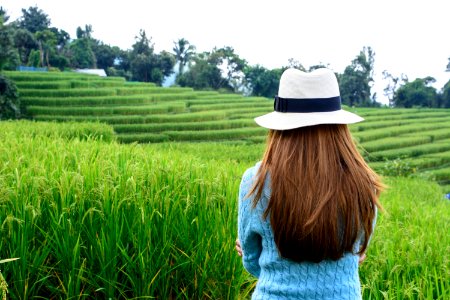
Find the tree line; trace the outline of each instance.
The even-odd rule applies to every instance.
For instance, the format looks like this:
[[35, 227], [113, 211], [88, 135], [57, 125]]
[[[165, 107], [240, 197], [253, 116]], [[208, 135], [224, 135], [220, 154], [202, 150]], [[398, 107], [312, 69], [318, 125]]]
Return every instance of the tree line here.
[[[108, 76], [121, 76], [134, 81], [153, 82], [161, 86], [167, 77], [175, 73], [175, 85], [202, 90], [218, 90], [241, 93], [246, 95], [272, 97], [277, 94], [279, 78], [286, 68], [294, 67], [307, 72], [328, 65], [323, 63], [305, 68], [297, 59], [289, 59], [286, 65], [279, 68], [269, 69], [259, 65], [251, 65], [237, 54], [232, 47], [227, 46], [219, 48], [215, 47], [210, 51], [196, 52], [196, 47], [182, 37], [174, 42], [172, 52], [166, 51], [156, 52], [152, 40], [144, 30], [140, 30], [131, 49], [123, 50], [116, 46], [111, 46], [93, 37], [93, 29], [91, 25], [79, 26], [76, 31], [76, 38], [72, 39], [66, 31], [52, 26], [49, 16], [36, 6], [22, 9], [22, 17], [10, 22], [6, 10], [0, 7], [0, 69], [13, 70], [20, 66], [44, 67], [50, 70], [63, 70], [79, 68], [104, 69]], [[403, 75], [396, 77], [386, 71], [382, 74], [387, 83], [384, 93], [389, 99], [389, 107], [450, 107], [450, 80], [440, 92], [430, 85], [435, 81], [433, 77], [419, 78], [411, 82]], [[363, 47], [343, 72], [337, 74], [343, 103], [350, 106], [380, 106], [375, 93], [370, 93], [373, 85], [375, 53], [371, 47]]]

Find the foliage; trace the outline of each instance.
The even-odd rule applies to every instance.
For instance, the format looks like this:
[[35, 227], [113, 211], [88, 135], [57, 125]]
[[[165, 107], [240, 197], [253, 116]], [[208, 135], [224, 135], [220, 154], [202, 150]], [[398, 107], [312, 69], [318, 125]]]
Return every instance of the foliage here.
[[373, 84], [373, 80], [374, 58], [375, 54], [371, 47], [364, 47], [350, 65], [345, 68], [344, 73], [338, 75], [342, 103], [351, 106], [379, 106], [375, 99], [371, 98], [371, 87]]
[[195, 46], [190, 44], [186, 39], [182, 38], [175, 42], [174, 41], [174, 45], [173, 50], [175, 54], [176, 61], [178, 62], [178, 74], [176, 75], [183, 74], [184, 68], [187, 64], [188, 66], [190, 62], [195, 53]]
[[73, 41], [70, 45], [71, 63], [76, 68], [95, 68], [96, 64], [96, 58], [92, 49], [91, 45], [91, 41], [87, 38], [80, 38]]
[[215, 89], [219, 89], [224, 88], [231, 89], [224, 79], [221, 74], [221, 70], [211, 61], [209, 52], [204, 52], [202, 53], [198, 53], [193, 59], [193, 63], [187, 72], [181, 74], [177, 77], [176, 81], [180, 86], [185, 87], [189, 86], [199, 90]]
[[112, 47], [109, 45], [103, 43], [103, 42], [96, 40], [92, 43], [92, 50], [95, 56], [97, 65], [98, 68], [106, 70], [115, 66], [115, 62], [119, 54], [120, 49], [117, 47]]
[[13, 39], [14, 41], [14, 45], [16, 48], [18, 52], [20, 58], [20, 62], [22, 65], [26, 65], [28, 61], [31, 51], [39, 49], [38, 48], [38, 43], [36, 40], [35, 36], [29, 31], [25, 29], [19, 28], [18, 29], [14, 31], [14, 35]]
[[35, 36], [39, 47], [40, 55], [40, 63], [43, 68], [45, 66], [50, 67], [50, 55], [54, 53], [57, 41], [55, 33], [48, 29], [44, 29], [43, 31], [39, 31], [35, 33]]
[[259, 65], [254, 66], [247, 66], [244, 70], [245, 77], [248, 87], [251, 92], [251, 95], [256, 96], [261, 96], [271, 98], [278, 94], [278, 87], [280, 78], [282, 73], [282, 69], [275, 69], [271, 70], [267, 69]]
[[161, 85], [165, 76], [169, 76], [173, 71], [173, 67], [175, 63], [175, 59], [172, 54], [164, 51], [160, 54], [154, 54], [154, 46], [150, 38], [148, 38], [144, 30], [140, 30], [139, 34], [136, 38], [136, 42], [133, 44], [131, 53], [129, 54], [130, 68], [131, 73], [134, 80], [145, 82], [154, 82]]
[[386, 86], [383, 91], [384, 91], [384, 95], [388, 98], [389, 102], [389, 107], [393, 107], [395, 106], [394, 97], [396, 91], [399, 86], [400, 86], [401, 82], [405, 83], [409, 81], [406, 75], [402, 73], [399, 78], [393, 75], [386, 70], [382, 71], [383, 79], [388, 81]]
[[28, 64], [26, 65], [34, 67], [39, 67], [40, 63], [40, 54], [39, 50], [31, 50], [28, 59]]
[[450, 80], [444, 85], [442, 93], [442, 103], [443, 107], [448, 108], [450, 108]]
[[398, 158], [397, 159], [386, 161], [383, 168], [379, 170], [382, 175], [387, 176], [398, 176], [409, 177], [413, 175], [417, 172], [416, 168], [410, 165], [408, 161]]
[[0, 120], [9, 119], [16, 119], [20, 117], [20, 100], [18, 94], [17, 89], [14, 83], [3, 75], [0, 75]]
[[34, 34], [34, 33], [45, 30], [50, 26], [51, 22], [47, 14], [40, 9], [36, 6], [26, 9], [22, 9], [22, 16], [19, 21], [19, 27], [25, 29]]
[[237, 55], [232, 47], [225, 47], [221, 48], [215, 48], [210, 52], [198, 53], [193, 59], [193, 63], [187, 72], [184, 73], [177, 77], [177, 83], [182, 86], [187, 86], [202, 90], [206, 90], [210, 89], [217, 90], [221, 89], [231, 91], [237, 91], [242, 87], [243, 83], [244, 75], [243, 71], [247, 63]]
[[435, 82], [435, 79], [431, 77], [427, 77], [422, 79], [418, 78], [412, 82], [408, 82], [399, 88], [397, 90], [394, 95], [394, 100], [395, 106], [408, 108], [415, 107], [440, 107], [444, 106], [440, 102], [435, 88], [430, 85]]
[[241, 58], [237, 55], [232, 47], [227, 46], [222, 48], [214, 48], [211, 54], [210, 58], [210, 62], [216, 65], [216, 67], [220, 69], [223, 77], [225, 78], [229, 86], [231, 86], [234, 92], [238, 92], [243, 83], [244, 77], [243, 71], [247, 65], [247, 61]]
[[14, 69], [18, 65], [19, 61], [19, 55], [14, 45], [13, 35], [14, 33], [12, 28], [8, 25], [3, 25], [3, 21], [6, 16], [4, 14], [0, 16], [0, 71], [4, 69]]

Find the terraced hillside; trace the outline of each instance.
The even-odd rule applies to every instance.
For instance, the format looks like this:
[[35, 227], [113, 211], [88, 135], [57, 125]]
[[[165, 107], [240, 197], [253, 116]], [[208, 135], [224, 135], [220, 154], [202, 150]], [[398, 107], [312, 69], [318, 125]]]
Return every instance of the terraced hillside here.
[[[50, 121], [98, 121], [111, 124], [120, 142], [208, 141], [223, 141], [259, 143], [265, 140], [267, 130], [257, 127], [252, 118], [272, 110], [272, 102], [265, 98], [248, 97], [232, 94], [221, 94], [214, 91], [208, 92], [176, 87], [166, 88], [158, 87], [148, 83], [130, 83], [121, 78], [107, 78], [71, 73], [40, 73], [8, 72], [7, 75], [15, 81], [19, 89], [21, 100], [28, 114], [32, 119]], [[419, 172], [435, 179], [450, 193], [450, 110], [438, 109], [370, 109], [366, 108], [353, 110], [367, 119], [366, 121], [351, 126], [353, 134], [360, 142], [364, 155], [374, 168], [392, 175]]]
[[15, 81], [19, 89], [22, 104], [28, 116], [34, 120], [79, 121], [99, 121], [111, 124], [118, 136], [118, 140], [124, 142], [200, 141], [207, 140], [254, 140], [254, 137], [263, 137], [267, 131], [256, 126], [249, 116], [269, 111], [273, 104], [265, 98], [245, 97], [235, 94], [221, 94], [217, 92], [194, 91], [193, 89], [175, 87], [167, 88], [157, 87], [150, 83], [126, 83], [123, 78], [102, 78], [71, 73], [38, 73], [10, 72], [6, 74]]

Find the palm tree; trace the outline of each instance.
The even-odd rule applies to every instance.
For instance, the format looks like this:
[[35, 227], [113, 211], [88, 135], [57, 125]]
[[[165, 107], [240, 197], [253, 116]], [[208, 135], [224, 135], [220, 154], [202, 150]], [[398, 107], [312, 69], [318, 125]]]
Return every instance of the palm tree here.
[[178, 74], [179, 75], [183, 73], [184, 66], [189, 63], [195, 53], [195, 46], [191, 45], [186, 39], [182, 38], [175, 42], [174, 40], [174, 46], [173, 50], [175, 54], [176, 58], [176, 59], [179, 63], [179, 67]]

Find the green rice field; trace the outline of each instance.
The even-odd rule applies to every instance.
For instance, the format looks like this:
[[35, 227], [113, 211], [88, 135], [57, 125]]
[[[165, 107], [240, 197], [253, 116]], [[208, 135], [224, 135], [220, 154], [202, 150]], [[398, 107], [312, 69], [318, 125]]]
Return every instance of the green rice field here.
[[[272, 110], [272, 102], [267, 99], [174, 87], [162, 88], [149, 84], [125, 82], [122, 78], [105, 78], [69, 73], [28, 73], [8, 72], [8, 76], [16, 82], [29, 120], [0, 122], [0, 259], [20, 258], [0, 265], [0, 270], [9, 285], [9, 298], [14, 299], [249, 299], [256, 281], [243, 268], [234, 248], [237, 231], [237, 195], [240, 178], [245, 170], [261, 159], [267, 130], [256, 126], [252, 118]], [[359, 267], [364, 299], [450, 299], [450, 201], [443, 196], [450, 191], [450, 109], [349, 109], [363, 116], [367, 121], [349, 126], [364, 156], [374, 169], [381, 173], [388, 188], [380, 199], [386, 211], [380, 214], [365, 262]]]

